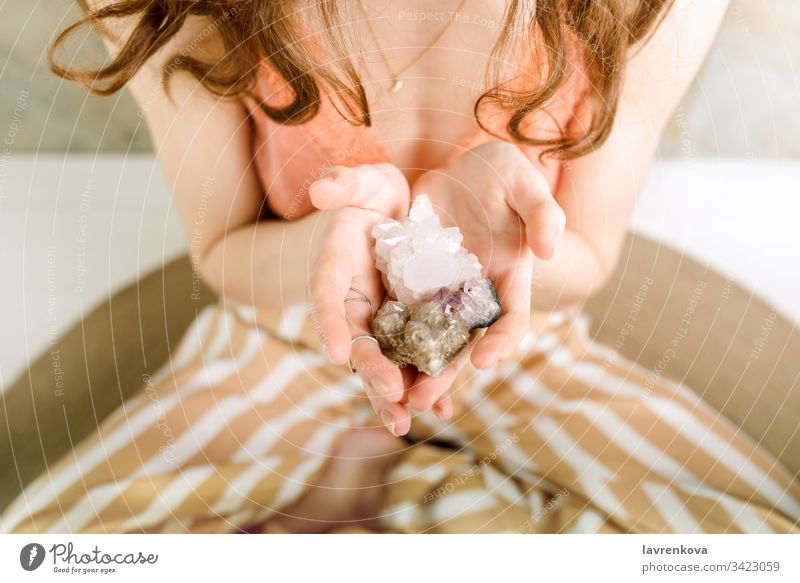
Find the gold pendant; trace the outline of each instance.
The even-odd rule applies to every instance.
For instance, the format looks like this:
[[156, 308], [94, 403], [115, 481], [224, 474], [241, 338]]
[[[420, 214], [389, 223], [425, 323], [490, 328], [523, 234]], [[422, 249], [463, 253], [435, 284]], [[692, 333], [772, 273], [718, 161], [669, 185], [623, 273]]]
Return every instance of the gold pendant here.
[[390, 90], [391, 93], [397, 93], [403, 88], [404, 84], [402, 80], [397, 78], [395, 78]]

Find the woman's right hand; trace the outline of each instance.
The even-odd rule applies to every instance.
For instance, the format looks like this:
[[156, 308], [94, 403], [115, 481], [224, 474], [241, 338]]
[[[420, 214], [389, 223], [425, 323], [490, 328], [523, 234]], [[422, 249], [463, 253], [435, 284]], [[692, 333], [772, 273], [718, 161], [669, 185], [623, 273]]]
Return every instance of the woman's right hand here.
[[[358, 335], [371, 335], [371, 323], [375, 312], [383, 303], [386, 293], [372, 254], [372, 227], [386, 218], [401, 219], [408, 215], [410, 191], [406, 178], [399, 169], [389, 163], [351, 167], [334, 166], [325, 170], [320, 178], [309, 186], [309, 196], [315, 208], [329, 213], [327, 230], [321, 241], [314, 267], [311, 284], [311, 298], [315, 308], [318, 331], [333, 364], [345, 365], [350, 361], [361, 378], [370, 402], [386, 427], [396, 436], [409, 432], [411, 422], [407, 406], [403, 373], [397, 366], [384, 356], [376, 342], [366, 338], [351, 344], [351, 340]], [[360, 298], [362, 292], [372, 303], [361, 300], [345, 302], [348, 298]]]

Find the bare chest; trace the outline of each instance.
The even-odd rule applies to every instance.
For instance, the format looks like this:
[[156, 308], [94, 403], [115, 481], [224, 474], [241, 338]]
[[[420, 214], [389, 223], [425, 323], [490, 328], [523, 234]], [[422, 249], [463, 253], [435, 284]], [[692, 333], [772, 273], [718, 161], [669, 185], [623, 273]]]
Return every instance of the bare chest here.
[[502, 19], [502, 3], [466, 1], [462, 7], [460, 2], [445, 2], [417, 10], [412, 7], [401, 9], [385, 8], [381, 14], [371, 13], [372, 17], [359, 23], [358, 37], [363, 43], [363, 70], [361, 74], [369, 101], [372, 125], [367, 131], [367, 137], [380, 145], [389, 157], [411, 177], [418, 173], [442, 165], [454, 148], [459, 148], [476, 126], [474, 107], [477, 100], [486, 89], [486, 75], [492, 49], [498, 37]]

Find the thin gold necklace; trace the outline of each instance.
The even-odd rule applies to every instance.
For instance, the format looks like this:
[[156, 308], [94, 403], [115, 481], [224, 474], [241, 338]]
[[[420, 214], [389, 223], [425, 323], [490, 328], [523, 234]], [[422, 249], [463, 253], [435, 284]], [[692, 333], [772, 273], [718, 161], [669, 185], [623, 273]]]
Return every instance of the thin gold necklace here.
[[370, 18], [365, 4], [365, 0], [360, 0], [360, 7], [365, 17], [365, 21], [371, 37], [374, 42], [384, 64], [392, 76], [390, 88], [390, 93], [396, 93], [403, 89], [404, 82], [401, 78], [401, 75], [418, 63], [441, 39], [453, 25], [466, 3], [466, 0], [462, 0], [458, 7], [447, 24], [440, 31], [427, 47], [420, 51], [409, 63], [397, 70], [393, 69], [381, 45], [373, 28], [370, 23]]

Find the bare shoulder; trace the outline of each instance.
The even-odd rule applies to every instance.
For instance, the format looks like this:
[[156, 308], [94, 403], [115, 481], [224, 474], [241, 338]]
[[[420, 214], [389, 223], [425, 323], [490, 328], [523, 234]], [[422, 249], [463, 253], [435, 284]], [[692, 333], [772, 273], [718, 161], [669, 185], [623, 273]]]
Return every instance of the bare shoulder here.
[[678, 103], [696, 74], [711, 47], [716, 33], [729, 4], [729, 0], [675, 0], [669, 11], [652, 34], [639, 45], [633, 48], [626, 76], [625, 88], [622, 95], [621, 109], [631, 111], [638, 110], [649, 117], [657, 111], [671, 111]]
[[[209, 17], [188, 15], [178, 29], [174, 31], [160, 30], [155, 33], [168, 37], [143, 64], [140, 70], [131, 82], [132, 88], [136, 93], [136, 86], [160, 80], [164, 70], [176, 58], [195, 58], [208, 61], [219, 60], [224, 49], [218, 34], [219, 22]], [[140, 35], [143, 19], [147, 17], [144, 13], [135, 13], [127, 16], [102, 19], [97, 28], [111, 56], [114, 57], [124, 50], [134, 37]], [[86, 12], [91, 12], [112, 9], [127, 3], [120, 0], [78, 0]]]

